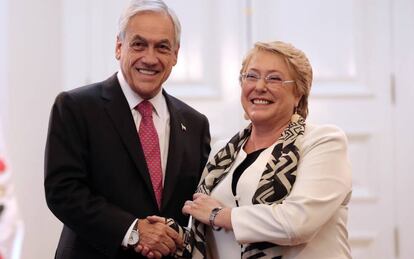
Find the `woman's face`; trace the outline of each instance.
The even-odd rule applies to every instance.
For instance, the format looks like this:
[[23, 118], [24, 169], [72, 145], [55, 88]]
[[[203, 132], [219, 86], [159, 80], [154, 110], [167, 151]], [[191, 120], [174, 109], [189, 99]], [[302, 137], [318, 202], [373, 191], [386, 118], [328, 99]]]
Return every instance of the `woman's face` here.
[[[295, 96], [294, 91], [295, 83], [280, 83], [283, 81], [295, 80], [290, 74], [286, 63], [281, 55], [272, 53], [265, 51], [259, 51], [253, 55], [246, 67], [244, 74], [247, 73], [249, 78], [243, 78], [241, 82], [242, 89], [241, 102], [246, 113], [255, 126], [267, 126], [276, 127], [284, 125], [288, 123], [293, 113], [294, 108], [299, 102], [299, 96]], [[253, 77], [261, 79], [255, 81]]]

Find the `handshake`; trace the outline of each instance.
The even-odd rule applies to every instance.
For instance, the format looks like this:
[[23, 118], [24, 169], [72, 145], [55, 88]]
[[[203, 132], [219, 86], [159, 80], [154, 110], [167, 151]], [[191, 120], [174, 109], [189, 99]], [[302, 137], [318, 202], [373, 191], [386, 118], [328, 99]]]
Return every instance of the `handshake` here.
[[188, 227], [182, 227], [176, 223], [174, 219], [170, 218], [165, 218], [157, 216], [150, 216], [145, 219], [138, 219], [137, 228], [139, 235], [139, 241], [134, 248], [135, 251], [149, 258], [155, 258], [157, 259], [169, 255], [178, 258], [192, 258], [192, 251], [195, 243], [193, 231]]
[[[190, 222], [187, 227], [183, 227], [177, 224], [173, 219], [156, 216], [150, 216], [145, 219], [139, 220], [137, 226], [139, 234], [139, 239], [134, 246], [135, 251], [149, 258], [158, 258], [169, 255], [178, 258], [193, 258], [193, 254], [196, 256], [205, 250], [205, 239], [202, 232], [198, 227], [211, 226], [213, 230], [217, 230], [223, 228], [227, 230], [232, 230], [230, 216], [231, 210], [227, 208], [223, 209], [221, 203], [204, 193], [194, 193], [192, 201], [186, 201], [183, 207], [182, 212], [187, 215], [190, 215]], [[215, 224], [216, 216], [220, 210], [222, 215], [226, 214], [227, 220], [223, 221], [218, 225]], [[192, 220], [194, 216], [194, 225]]]

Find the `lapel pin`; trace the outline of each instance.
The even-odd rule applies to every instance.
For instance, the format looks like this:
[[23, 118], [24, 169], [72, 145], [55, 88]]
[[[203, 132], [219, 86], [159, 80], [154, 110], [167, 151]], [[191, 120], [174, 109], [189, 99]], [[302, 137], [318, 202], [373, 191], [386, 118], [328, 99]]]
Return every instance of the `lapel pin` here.
[[184, 131], [186, 131], [186, 126], [181, 123], [181, 129]]

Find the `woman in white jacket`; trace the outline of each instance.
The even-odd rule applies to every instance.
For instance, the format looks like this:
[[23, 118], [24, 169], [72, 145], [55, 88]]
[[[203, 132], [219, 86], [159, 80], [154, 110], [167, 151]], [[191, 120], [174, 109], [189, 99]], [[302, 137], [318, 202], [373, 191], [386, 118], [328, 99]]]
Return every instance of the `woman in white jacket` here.
[[183, 212], [192, 215], [195, 220], [187, 237], [188, 244], [186, 253], [194, 258], [261, 258], [300, 259], [334, 259], [351, 258], [346, 225], [347, 223], [348, 203], [351, 196], [351, 172], [347, 154], [347, 142], [344, 133], [335, 126], [309, 124], [305, 120], [308, 114], [308, 98], [312, 82], [312, 68], [305, 54], [290, 44], [279, 42], [262, 43], [258, 42], [247, 55], [243, 62], [240, 75], [241, 92], [241, 102], [247, 117], [251, 122], [248, 126], [229, 141], [217, 143], [213, 148], [198, 190], [192, 201], [186, 201]]

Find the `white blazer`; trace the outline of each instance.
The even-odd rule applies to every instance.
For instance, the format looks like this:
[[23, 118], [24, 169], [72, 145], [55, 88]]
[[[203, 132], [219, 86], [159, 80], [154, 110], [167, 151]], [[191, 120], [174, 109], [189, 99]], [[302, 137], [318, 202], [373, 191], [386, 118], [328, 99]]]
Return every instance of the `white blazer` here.
[[[240, 178], [237, 187], [237, 197], [233, 196], [231, 189], [232, 175], [235, 169], [246, 158], [246, 153], [241, 149], [228, 175], [216, 186], [211, 195], [228, 207], [233, 207], [231, 215], [233, 231], [207, 231], [207, 244], [215, 258], [240, 258], [240, 244], [258, 242], [270, 242], [283, 246], [284, 254], [282, 259], [307, 259], [311, 258], [326, 259], [346, 259], [351, 258], [346, 225], [348, 210], [347, 206], [351, 196], [351, 171], [347, 153], [347, 142], [345, 134], [335, 126], [319, 126], [307, 124], [305, 130], [304, 136], [298, 140], [297, 144], [300, 154], [296, 180], [290, 194], [280, 205], [253, 205], [251, 201], [260, 179], [262, 173], [274, 146], [268, 148], [262, 152], [254, 163], [246, 169]], [[228, 141], [220, 141], [214, 145], [210, 156], [214, 155]], [[236, 207], [235, 199], [239, 200], [240, 207]]]

